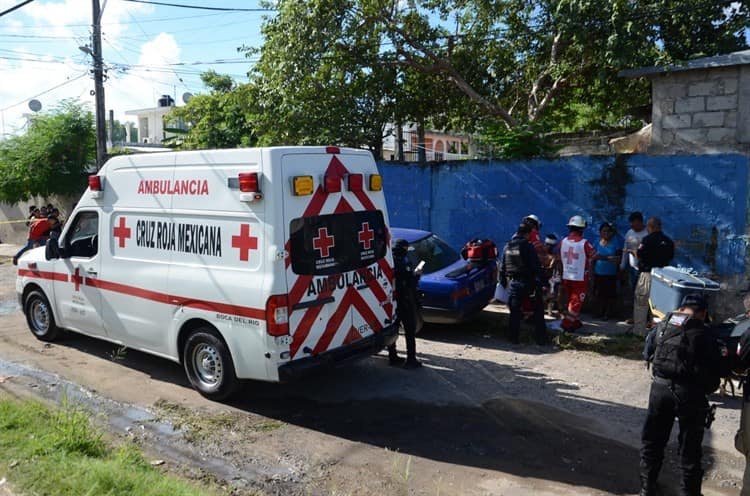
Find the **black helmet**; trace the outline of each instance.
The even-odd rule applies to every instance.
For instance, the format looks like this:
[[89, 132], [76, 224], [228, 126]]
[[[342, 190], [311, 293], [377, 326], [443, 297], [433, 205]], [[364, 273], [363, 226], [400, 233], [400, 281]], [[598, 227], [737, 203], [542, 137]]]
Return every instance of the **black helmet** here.
[[693, 309], [695, 311], [700, 311], [708, 309], [708, 303], [704, 295], [700, 293], [691, 293], [684, 296], [681, 303], [681, 307], [685, 307]]

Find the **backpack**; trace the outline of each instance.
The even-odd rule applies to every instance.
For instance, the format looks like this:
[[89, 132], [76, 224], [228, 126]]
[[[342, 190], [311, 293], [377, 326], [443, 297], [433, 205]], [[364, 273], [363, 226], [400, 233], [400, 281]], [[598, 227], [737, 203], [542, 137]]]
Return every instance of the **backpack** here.
[[656, 347], [652, 362], [654, 370], [660, 376], [667, 379], [682, 379], [690, 377], [692, 370], [688, 339], [684, 327], [691, 316], [674, 312], [668, 318], [667, 325], [658, 331], [656, 335]]
[[461, 251], [461, 255], [464, 260], [468, 260], [469, 262], [481, 264], [496, 260], [498, 256], [498, 249], [496, 245], [492, 240], [473, 239], [465, 244]]

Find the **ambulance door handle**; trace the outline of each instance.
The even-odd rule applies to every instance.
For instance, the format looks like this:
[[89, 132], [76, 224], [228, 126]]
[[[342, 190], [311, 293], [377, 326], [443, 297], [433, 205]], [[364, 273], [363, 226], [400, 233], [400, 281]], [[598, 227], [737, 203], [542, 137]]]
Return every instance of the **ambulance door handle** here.
[[308, 301], [295, 304], [292, 308], [294, 310], [309, 308], [317, 306], [321, 306], [335, 301], [335, 297], [330, 296], [328, 297], [322, 298]]
[[98, 274], [99, 273], [95, 270], [91, 269], [87, 269], [86, 272], [88, 275], [93, 276], [97, 276]]

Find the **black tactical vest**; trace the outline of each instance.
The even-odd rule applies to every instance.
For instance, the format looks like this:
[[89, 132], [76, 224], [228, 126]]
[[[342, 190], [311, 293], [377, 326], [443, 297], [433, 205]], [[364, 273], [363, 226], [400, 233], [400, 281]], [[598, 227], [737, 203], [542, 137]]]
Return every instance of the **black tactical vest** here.
[[668, 316], [667, 326], [663, 326], [657, 331], [656, 340], [656, 347], [652, 363], [655, 373], [661, 377], [674, 380], [688, 380], [693, 378], [692, 354], [686, 332], [686, 325], [691, 316], [679, 313], [675, 313]]
[[506, 271], [509, 276], [514, 277], [520, 277], [526, 274], [527, 268], [523, 258], [521, 249], [524, 243], [528, 243], [527, 239], [521, 238], [513, 239], [507, 244], [504, 252]]

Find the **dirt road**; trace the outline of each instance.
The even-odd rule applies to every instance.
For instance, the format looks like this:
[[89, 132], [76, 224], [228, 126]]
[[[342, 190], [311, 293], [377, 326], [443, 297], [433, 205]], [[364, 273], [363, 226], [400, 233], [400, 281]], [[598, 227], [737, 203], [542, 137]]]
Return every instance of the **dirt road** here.
[[[174, 468], [194, 477], [220, 476], [239, 494], [258, 492], [262, 494], [401, 495], [551, 495], [632, 494], [637, 492], [638, 435], [643, 418], [650, 379], [639, 361], [531, 345], [512, 346], [503, 339], [498, 314], [491, 313], [472, 325], [429, 328], [419, 336], [418, 351], [427, 367], [413, 372], [389, 367], [385, 356], [374, 357], [341, 370], [288, 385], [248, 383], [241, 398], [229, 406], [206, 401], [190, 388], [179, 365], [132, 351], [118, 351], [113, 345], [72, 334], [58, 344], [46, 345], [32, 338], [20, 313], [14, 307], [14, 269], [6, 262], [0, 266], [0, 375], [9, 375], [8, 386], [55, 396], [80, 384], [85, 389], [76, 396], [108, 414], [112, 428], [124, 437], [138, 438], [151, 451], [171, 461]], [[738, 419], [739, 399], [715, 398], [721, 405], [716, 423], [706, 438], [707, 494], [737, 494], [742, 462], [731, 446]], [[664, 481], [674, 487], [674, 462], [667, 465]]]

